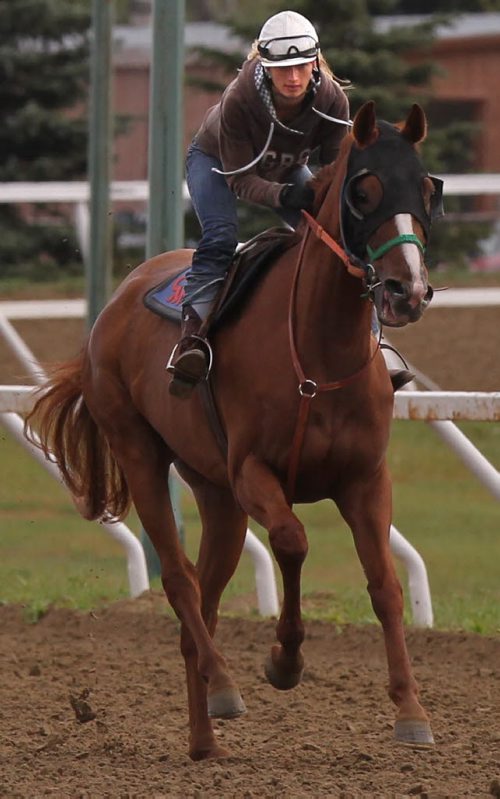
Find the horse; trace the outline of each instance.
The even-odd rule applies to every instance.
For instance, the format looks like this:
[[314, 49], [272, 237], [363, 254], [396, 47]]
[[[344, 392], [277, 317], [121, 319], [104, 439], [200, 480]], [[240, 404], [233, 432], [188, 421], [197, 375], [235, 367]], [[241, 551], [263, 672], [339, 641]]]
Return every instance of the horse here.
[[[278, 691], [297, 687], [304, 671], [304, 625], [301, 616], [301, 569], [308, 550], [307, 534], [292, 505], [333, 499], [351, 530], [373, 608], [383, 630], [389, 677], [388, 695], [396, 707], [394, 738], [410, 744], [432, 745], [431, 725], [420, 699], [405, 641], [402, 592], [390, 553], [391, 483], [386, 458], [393, 407], [393, 388], [378, 341], [371, 328], [373, 306], [382, 325], [402, 325], [419, 320], [432, 295], [424, 253], [439, 194], [437, 182], [424, 169], [418, 151], [427, 129], [425, 113], [414, 103], [404, 122], [393, 124], [377, 119], [374, 102], [368, 101], [357, 112], [335, 162], [321, 168], [314, 179], [314, 211], [299, 225], [297, 241], [279, 254], [247, 296], [243, 307], [215, 329], [210, 338], [214, 356], [210, 383], [226, 446], [221, 446], [198, 387], [188, 401], [170, 395], [166, 359], [179, 337], [179, 327], [146, 309], [142, 298], [152, 287], [191, 264], [192, 250], [184, 249], [158, 254], [136, 268], [120, 285], [95, 322], [79, 355], [53, 368], [26, 420], [25, 433], [56, 461], [82, 515], [88, 519], [122, 519], [132, 502], [159, 558], [164, 593], [180, 621], [180, 648], [185, 664], [189, 717], [189, 755], [194, 761], [228, 756], [213, 732], [212, 718], [237, 718], [246, 708], [224, 657], [214, 643], [220, 597], [240, 560], [249, 516], [265, 528], [282, 577], [283, 600], [276, 626], [276, 640], [265, 663], [266, 678]], [[201, 518], [202, 534], [196, 563], [190, 562], [179, 541], [166, 478], [172, 463], [192, 489]]]

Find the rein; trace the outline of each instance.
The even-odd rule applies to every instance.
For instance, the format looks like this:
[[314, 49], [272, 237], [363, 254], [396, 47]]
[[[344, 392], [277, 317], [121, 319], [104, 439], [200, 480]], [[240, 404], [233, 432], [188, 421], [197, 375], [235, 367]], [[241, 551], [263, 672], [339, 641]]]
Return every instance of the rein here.
[[288, 467], [286, 498], [291, 506], [295, 487], [299, 463], [312, 400], [317, 394], [342, 388], [360, 377], [372, 362], [380, 347], [380, 337], [374, 350], [364, 365], [354, 373], [344, 378], [321, 384], [311, 379], [306, 377], [300, 362], [295, 341], [294, 326], [294, 314], [299, 275], [301, 270], [305, 247], [311, 230], [322, 241], [339, 257], [346, 267], [349, 273], [359, 278], [366, 278], [366, 270], [351, 263], [347, 254], [313, 217], [305, 211], [302, 211], [308, 225], [308, 229], [303, 237], [296, 265], [290, 296], [288, 320], [290, 351], [295, 372], [299, 381], [298, 389], [300, 396], [299, 407]]
[[[366, 274], [366, 270], [352, 263], [347, 253], [307, 211], [302, 210], [302, 214], [306, 221], [309, 227], [321, 241], [322, 241], [339, 257], [346, 267], [348, 272], [354, 276], [360, 278], [364, 278]], [[299, 255], [299, 261], [302, 255], [303, 247]], [[303, 241], [304, 244], [306, 236]]]

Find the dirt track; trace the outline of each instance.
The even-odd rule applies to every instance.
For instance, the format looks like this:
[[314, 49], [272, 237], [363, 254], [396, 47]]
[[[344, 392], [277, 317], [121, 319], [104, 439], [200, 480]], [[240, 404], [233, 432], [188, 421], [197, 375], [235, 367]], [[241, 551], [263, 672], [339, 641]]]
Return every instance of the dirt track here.
[[[437, 745], [432, 750], [418, 751], [392, 743], [393, 708], [385, 693], [386, 667], [381, 634], [377, 626], [336, 628], [324, 623], [308, 623], [304, 649], [307, 667], [302, 686], [289, 693], [278, 693], [264, 681], [262, 663], [274, 638], [274, 622], [224, 618], [216, 635], [237, 680], [249, 711], [236, 722], [217, 722], [218, 733], [234, 755], [227, 760], [192, 763], [186, 755], [187, 718], [184, 677], [176, 623], [163, 615], [164, 597], [148, 595], [96, 613], [82, 614], [64, 610], [52, 611], [34, 626], [24, 622], [20, 608], [0, 608], [1, 709], [0, 788], [1, 797], [127, 797], [268, 798], [339, 797], [500, 797], [500, 640], [470, 635], [415, 631], [409, 634], [409, 645], [424, 702], [431, 715]], [[83, 697], [92, 720], [79, 722], [73, 704]]]
[[[425, 706], [430, 711], [437, 746], [431, 751], [416, 751], [395, 745], [390, 738], [394, 712], [385, 692], [386, 670], [381, 634], [377, 627], [337, 629], [322, 623], [308, 624], [305, 651], [308, 666], [302, 686], [289, 694], [276, 692], [264, 681], [262, 663], [274, 638], [273, 623], [223, 618], [217, 637], [239, 683], [249, 714], [236, 722], [217, 722], [218, 733], [234, 754], [229, 760], [193, 764], [187, 757], [187, 716], [184, 677], [176, 624], [162, 615], [165, 600], [150, 595], [91, 615], [53, 610], [35, 626], [24, 623], [20, 609], [0, 608], [0, 798], [53, 796], [59, 799], [115, 797], [277, 798], [376, 797], [500, 797], [500, 640], [469, 635], [411, 632], [408, 640]], [[445, 389], [500, 390], [499, 309], [491, 309], [431, 312], [417, 325], [388, 333], [391, 341], [420, 369]], [[83, 334], [83, 323], [71, 320], [15, 323], [41, 361], [64, 359], [76, 353]], [[1, 383], [31, 382], [0, 342]], [[80, 723], [72, 706], [86, 691], [94, 719]]]

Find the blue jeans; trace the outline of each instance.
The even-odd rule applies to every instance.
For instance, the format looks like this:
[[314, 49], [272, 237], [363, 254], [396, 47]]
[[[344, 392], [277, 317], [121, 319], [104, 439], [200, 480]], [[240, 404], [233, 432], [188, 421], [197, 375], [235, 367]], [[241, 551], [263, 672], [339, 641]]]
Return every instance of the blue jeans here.
[[[212, 171], [212, 167], [222, 170], [222, 165], [219, 159], [203, 153], [193, 142], [188, 149], [186, 161], [186, 179], [192, 203], [201, 227], [202, 235], [193, 257], [192, 264], [187, 277], [185, 303], [192, 303], [198, 300], [209, 301], [215, 298], [225, 278], [238, 242], [237, 200], [223, 176]], [[299, 166], [292, 171], [285, 181], [291, 183], [304, 183], [311, 178], [312, 174], [308, 168]], [[300, 211], [280, 209], [275, 209], [279, 216], [292, 227], [296, 227], [300, 218]]]

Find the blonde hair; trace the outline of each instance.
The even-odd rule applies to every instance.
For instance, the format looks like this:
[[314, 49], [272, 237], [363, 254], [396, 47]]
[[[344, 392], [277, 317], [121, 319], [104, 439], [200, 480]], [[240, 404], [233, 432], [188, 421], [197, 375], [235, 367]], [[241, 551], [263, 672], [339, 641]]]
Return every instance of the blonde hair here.
[[[336, 76], [320, 50], [318, 58], [319, 66], [322, 73], [327, 76], [333, 81], [339, 84], [343, 89], [350, 88], [351, 84], [349, 80], [342, 79]], [[246, 60], [250, 61], [260, 57], [258, 49], [258, 40], [255, 39], [248, 54]]]

